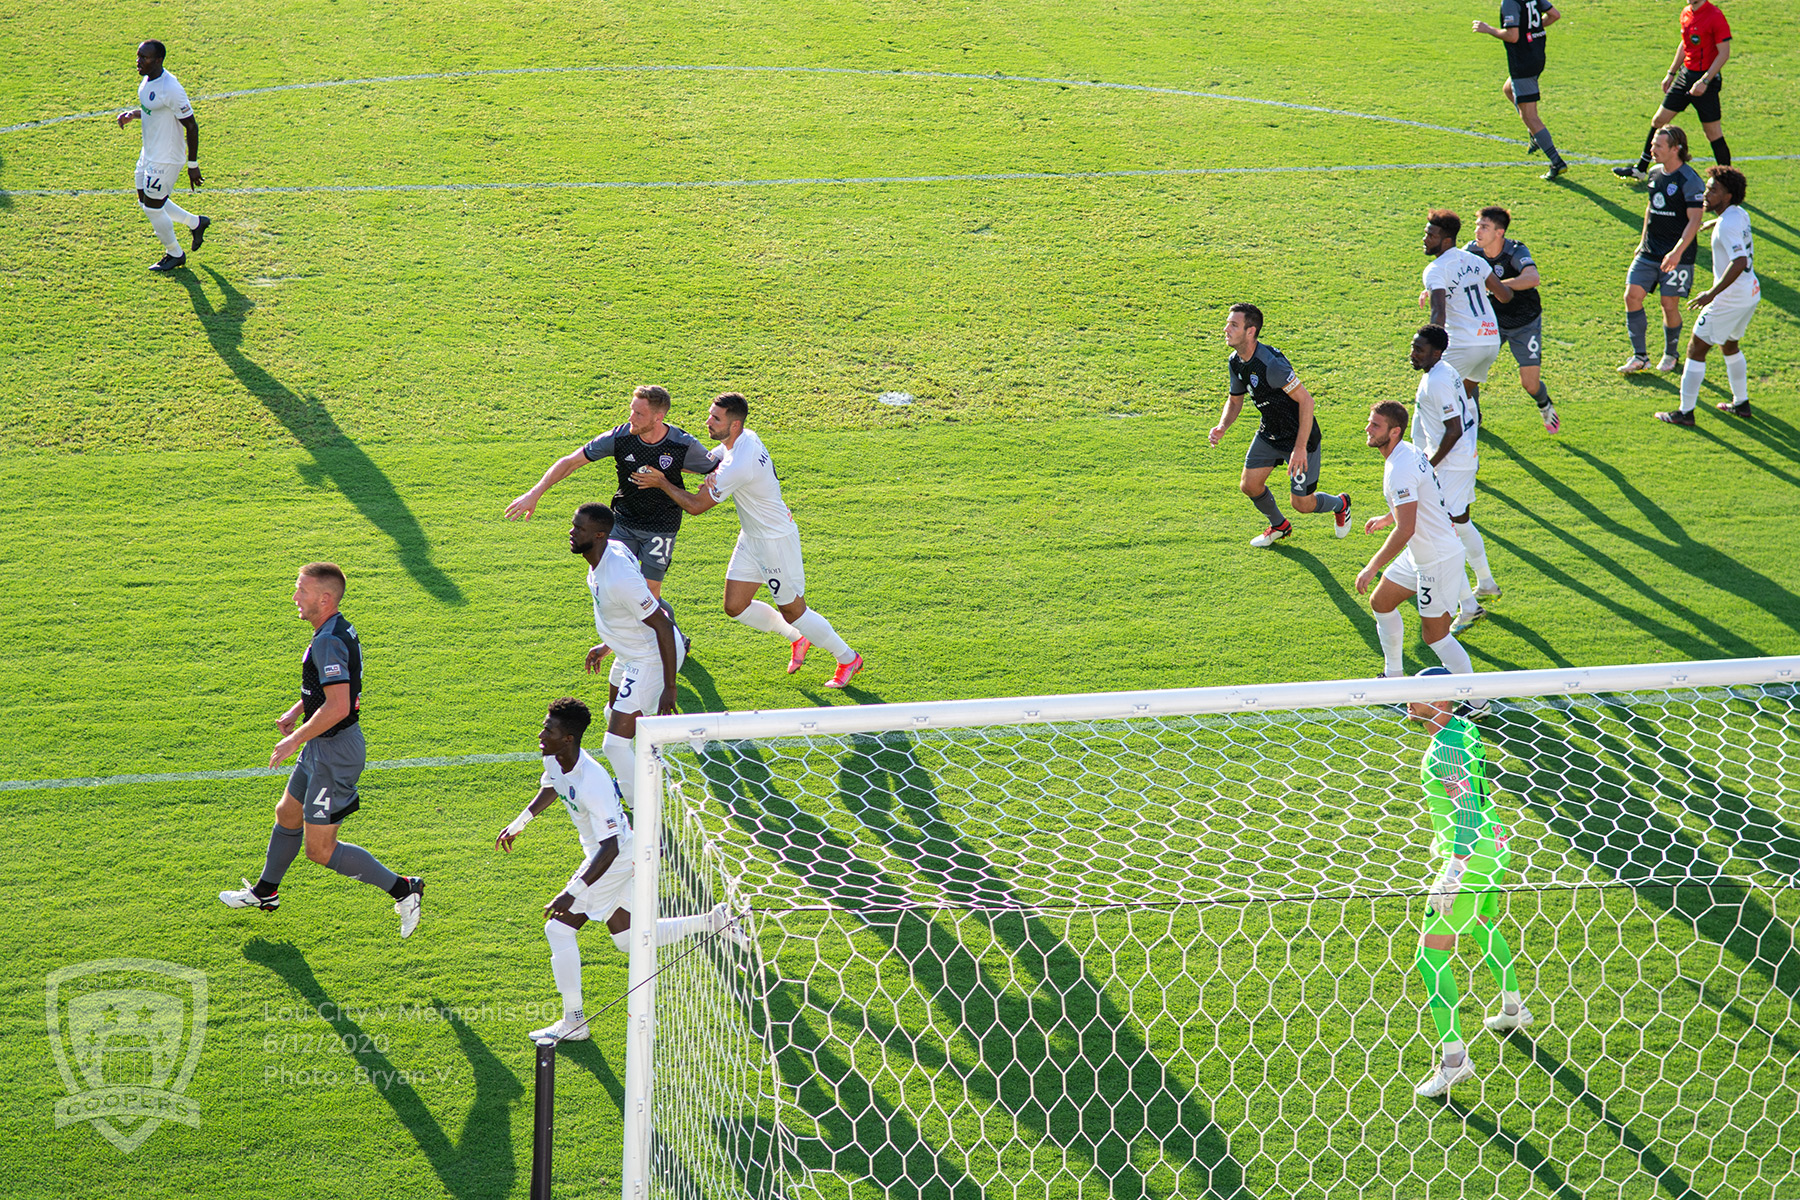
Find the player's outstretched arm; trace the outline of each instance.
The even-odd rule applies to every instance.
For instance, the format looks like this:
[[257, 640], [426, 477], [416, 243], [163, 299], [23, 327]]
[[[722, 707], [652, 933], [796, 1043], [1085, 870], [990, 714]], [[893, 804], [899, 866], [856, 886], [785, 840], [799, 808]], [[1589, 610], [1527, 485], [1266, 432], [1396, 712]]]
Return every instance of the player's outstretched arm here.
[[704, 483], [697, 493], [690, 493], [670, 480], [661, 471], [651, 467], [640, 467], [630, 478], [633, 485], [642, 488], [659, 488], [689, 515], [699, 515], [715, 507], [719, 501]]
[[584, 450], [579, 449], [553, 463], [535, 486], [508, 504], [505, 513], [508, 520], [530, 519], [540, 499], [553, 487], [589, 461]]
[[604, 840], [594, 854], [569, 882], [564, 891], [550, 901], [544, 909], [545, 919], [552, 919], [569, 913], [580, 896], [594, 883], [598, 881], [618, 856], [618, 841], [615, 835]]
[[510, 852], [514, 842], [534, 817], [538, 815], [551, 803], [556, 799], [556, 792], [548, 786], [541, 788], [537, 794], [521, 813], [500, 832], [496, 839], [495, 846], [503, 852]]

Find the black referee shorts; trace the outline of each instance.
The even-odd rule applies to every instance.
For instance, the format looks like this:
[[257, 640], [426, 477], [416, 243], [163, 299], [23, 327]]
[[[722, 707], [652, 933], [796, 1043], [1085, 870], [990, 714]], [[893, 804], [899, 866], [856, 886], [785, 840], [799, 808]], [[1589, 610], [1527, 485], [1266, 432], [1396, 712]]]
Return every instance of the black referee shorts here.
[[1691, 96], [1689, 90], [1704, 72], [1684, 68], [1676, 82], [1664, 96], [1661, 107], [1673, 113], [1681, 113], [1691, 105], [1703, 124], [1721, 121], [1721, 108], [1719, 95], [1723, 82], [1722, 74], [1710, 83], [1701, 96]]

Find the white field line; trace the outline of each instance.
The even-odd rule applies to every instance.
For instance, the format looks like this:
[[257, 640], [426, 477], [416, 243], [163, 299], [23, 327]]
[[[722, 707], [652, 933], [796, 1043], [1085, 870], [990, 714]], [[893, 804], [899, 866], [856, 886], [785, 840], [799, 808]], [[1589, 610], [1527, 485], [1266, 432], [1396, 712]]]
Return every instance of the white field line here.
[[[292, 765], [282, 767], [144, 774], [124, 774], [112, 776], [0, 781], [0, 791], [83, 789], [125, 785], [217, 780], [230, 780], [285, 776], [292, 772]], [[529, 762], [540, 762], [539, 754], [529, 752], [410, 758], [366, 763], [365, 770], [383, 770]]]

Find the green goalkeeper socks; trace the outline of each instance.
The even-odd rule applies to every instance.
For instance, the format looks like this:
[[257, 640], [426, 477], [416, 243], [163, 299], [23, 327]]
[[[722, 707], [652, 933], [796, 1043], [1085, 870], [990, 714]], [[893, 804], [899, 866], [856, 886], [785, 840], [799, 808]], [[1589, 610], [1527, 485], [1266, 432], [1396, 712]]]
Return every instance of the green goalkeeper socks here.
[[1498, 927], [1488, 925], [1484, 922], [1476, 922], [1472, 935], [1481, 947], [1486, 965], [1502, 993], [1515, 993], [1520, 991], [1514, 967], [1514, 956], [1510, 945]]
[[1443, 1043], [1462, 1043], [1458, 1013], [1459, 992], [1451, 965], [1451, 952], [1430, 949], [1420, 945], [1416, 965], [1427, 989], [1430, 1011]]

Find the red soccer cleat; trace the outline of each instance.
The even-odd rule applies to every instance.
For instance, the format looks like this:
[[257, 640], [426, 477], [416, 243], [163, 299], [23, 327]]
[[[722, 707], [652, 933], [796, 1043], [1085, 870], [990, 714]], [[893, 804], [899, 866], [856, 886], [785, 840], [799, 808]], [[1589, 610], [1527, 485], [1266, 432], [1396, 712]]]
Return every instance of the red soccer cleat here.
[[851, 663], [838, 665], [833, 676], [824, 686], [828, 688], [841, 689], [846, 686], [851, 678], [862, 670], [864, 666], [864, 659], [858, 653]]
[[791, 655], [787, 670], [788, 675], [794, 674], [802, 667], [811, 644], [807, 638], [801, 637], [791, 643]]

